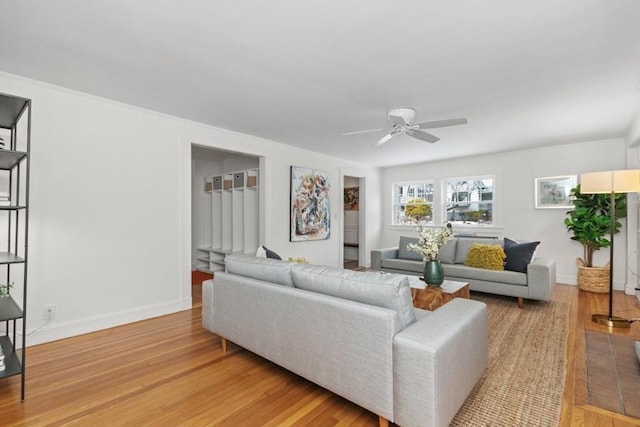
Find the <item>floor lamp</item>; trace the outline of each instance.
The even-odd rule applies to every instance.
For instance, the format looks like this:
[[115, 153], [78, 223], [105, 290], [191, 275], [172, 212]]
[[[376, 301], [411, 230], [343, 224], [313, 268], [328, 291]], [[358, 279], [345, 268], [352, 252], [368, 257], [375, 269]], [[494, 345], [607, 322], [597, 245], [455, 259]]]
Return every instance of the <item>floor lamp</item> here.
[[580, 178], [580, 192], [583, 194], [610, 194], [611, 198], [611, 202], [609, 210], [610, 220], [610, 250], [609, 291], [608, 314], [592, 314], [592, 321], [606, 326], [628, 328], [631, 322], [627, 319], [619, 317], [613, 316], [613, 284], [615, 217], [615, 195], [621, 193], [640, 192], [640, 170], [615, 170], [582, 174]]

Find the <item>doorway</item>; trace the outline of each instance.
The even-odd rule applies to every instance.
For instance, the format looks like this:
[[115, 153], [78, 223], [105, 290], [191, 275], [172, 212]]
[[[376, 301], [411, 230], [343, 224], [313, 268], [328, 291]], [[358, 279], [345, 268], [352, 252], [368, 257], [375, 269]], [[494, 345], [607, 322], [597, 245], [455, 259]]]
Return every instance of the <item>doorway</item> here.
[[[262, 210], [258, 203], [258, 184], [257, 173], [260, 163], [260, 158], [242, 153], [227, 151], [199, 145], [191, 144], [191, 289], [192, 303], [197, 304], [201, 298], [201, 282], [212, 277], [216, 270], [224, 269], [224, 254], [233, 251], [241, 251], [245, 253], [255, 253], [259, 232], [259, 220]], [[226, 180], [227, 175], [231, 176], [231, 186], [218, 189], [213, 185], [213, 177], [222, 177]], [[237, 218], [243, 218], [239, 226], [234, 221], [234, 227], [223, 226], [222, 218], [233, 214]], [[220, 236], [224, 227], [225, 239]]]
[[356, 269], [366, 266], [366, 256], [364, 238], [366, 236], [365, 229], [364, 200], [364, 176], [359, 176], [352, 174], [343, 174], [343, 189], [344, 193], [343, 204], [343, 245], [342, 249], [343, 257], [343, 265], [345, 269]]

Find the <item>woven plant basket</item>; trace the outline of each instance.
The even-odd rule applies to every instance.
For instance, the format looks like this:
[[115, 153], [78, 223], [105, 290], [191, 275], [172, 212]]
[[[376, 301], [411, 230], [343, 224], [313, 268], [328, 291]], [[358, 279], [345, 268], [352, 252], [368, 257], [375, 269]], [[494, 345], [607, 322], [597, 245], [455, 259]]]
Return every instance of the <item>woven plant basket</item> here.
[[577, 282], [579, 290], [596, 293], [609, 293], [609, 262], [603, 267], [586, 267], [584, 261], [579, 257], [577, 261], [578, 267], [578, 273]]

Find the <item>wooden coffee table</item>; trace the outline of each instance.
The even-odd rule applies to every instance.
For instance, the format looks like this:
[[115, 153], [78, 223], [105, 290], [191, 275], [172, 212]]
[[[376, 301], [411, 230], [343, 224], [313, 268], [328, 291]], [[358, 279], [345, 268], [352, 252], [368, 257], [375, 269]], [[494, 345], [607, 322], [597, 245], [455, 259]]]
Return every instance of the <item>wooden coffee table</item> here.
[[425, 282], [414, 276], [409, 278], [411, 288], [413, 303], [414, 307], [433, 311], [448, 302], [457, 297], [462, 298], [470, 298], [469, 284], [466, 282], [461, 282], [445, 280], [442, 285], [438, 287], [432, 286], [427, 286]]

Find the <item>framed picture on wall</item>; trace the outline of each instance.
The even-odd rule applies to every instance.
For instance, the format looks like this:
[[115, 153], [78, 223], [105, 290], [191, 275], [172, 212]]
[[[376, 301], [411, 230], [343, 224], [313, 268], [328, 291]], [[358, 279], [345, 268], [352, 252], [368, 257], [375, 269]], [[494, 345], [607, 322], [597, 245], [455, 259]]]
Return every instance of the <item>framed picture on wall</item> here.
[[359, 187], [344, 187], [344, 210], [350, 210], [359, 211]]
[[535, 178], [535, 209], [561, 209], [572, 208], [573, 205], [570, 194], [572, 188], [576, 187], [577, 183], [577, 175], [566, 175], [564, 176], [557, 176], [551, 177]]
[[291, 166], [290, 189], [291, 193], [290, 216], [290, 242], [328, 239], [330, 235], [330, 193], [329, 176], [327, 172], [306, 168]]

